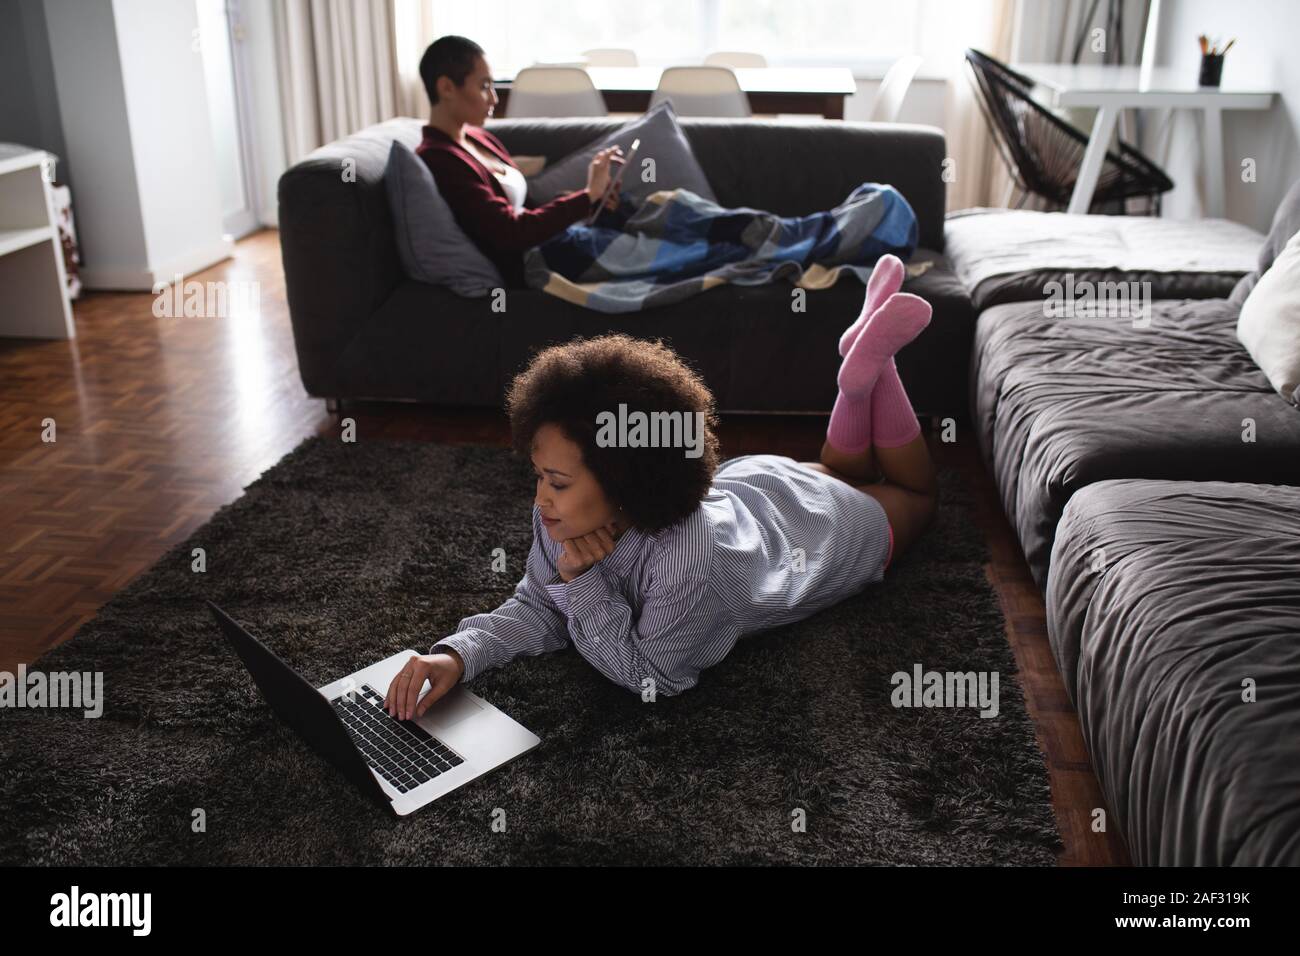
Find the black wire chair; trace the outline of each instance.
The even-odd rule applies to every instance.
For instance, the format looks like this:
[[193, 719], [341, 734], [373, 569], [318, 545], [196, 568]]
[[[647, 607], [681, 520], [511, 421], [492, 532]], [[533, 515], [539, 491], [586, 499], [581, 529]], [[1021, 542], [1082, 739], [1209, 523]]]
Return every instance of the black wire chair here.
[[[968, 49], [964, 55], [982, 110], [1020, 196], [1016, 206], [1022, 205], [1028, 193], [1042, 197], [1051, 208], [1066, 209], [1081, 167], [1089, 137], [1031, 98], [1034, 81], [975, 49]], [[1107, 150], [1092, 199], [1090, 212], [1118, 205], [1122, 212], [1129, 198], [1145, 199], [1147, 213], [1159, 215], [1161, 195], [1175, 186], [1166, 173], [1138, 150], [1119, 140], [1118, 152]]]

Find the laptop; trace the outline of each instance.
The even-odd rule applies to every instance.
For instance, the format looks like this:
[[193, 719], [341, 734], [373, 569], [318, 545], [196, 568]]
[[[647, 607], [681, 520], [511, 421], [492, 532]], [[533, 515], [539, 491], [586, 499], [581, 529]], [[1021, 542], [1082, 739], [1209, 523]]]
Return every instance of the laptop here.
[[[368, 797], [402, 817], [527, 752], [540, 744], [540, 739], [497, 708], [458, 684], [420, 716], [407, 722], [390, 716], [383, 706], [389, 685], [415, 651], [404, 650], [323, 687], [315, 688], [210, 600], [206, 604], [273, 711]], [[427, 680], [420, 697], [429, 690]]]

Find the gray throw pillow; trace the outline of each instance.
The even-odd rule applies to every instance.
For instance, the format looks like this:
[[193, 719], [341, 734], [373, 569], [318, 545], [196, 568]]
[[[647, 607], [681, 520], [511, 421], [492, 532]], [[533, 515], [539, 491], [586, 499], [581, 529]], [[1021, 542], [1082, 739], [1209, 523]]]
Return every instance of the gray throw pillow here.
[[1300, 228], [1300, 179], [1288, 191], [1275, 213], [1270, 230], [1261, 249], [1258, 266], [1254, 272], [1244, 275], [1238, 282], [1229, 297], [1229, 301], [1239, 305], [1244, 302], [1264, 273], [1268, 271], [1272, 264]]
[[434, 178], [428, 167], [410, 148], [395, 140], [392, 144], [384, 175], [386, 191], [394, 222], [397, 249], [406, 274], [419, 281], [448, 287], [457, 294], [468, 297], [482, 297], [507, 284], [498, 269], [458, 225], [452, 211], [438, 191]]
[[[641, 199], [658, 190], [685, 188], [715, 203], [716, 198], [678, 122], [670, 102], [664, 101], [642, 116], [630, 121], [618, 130], [566, 156], [529, 181], [528, 198], [530, 207], [540, 206], [563, 194], [586, 186], [588, 165], [598, 150], [618, 144], [626, 156], [634, 139], [641, 138], [638, 153], [622, 182], [622, 191]], [[647, 158], [654, 159], [655, 182], [642, 182], [642, 161]]]

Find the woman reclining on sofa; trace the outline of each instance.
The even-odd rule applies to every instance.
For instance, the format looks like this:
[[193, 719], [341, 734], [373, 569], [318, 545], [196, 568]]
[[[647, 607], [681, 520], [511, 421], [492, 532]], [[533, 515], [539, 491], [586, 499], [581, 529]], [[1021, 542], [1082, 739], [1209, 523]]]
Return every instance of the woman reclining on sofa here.
[[[687, 189], [662, 190], [646, 201], [629, 194], [611, 196], [590, 229], [578, 226], [601, 200], [611, 179], [611, 164], [625, 162], [618, 145], [598, 151], [589, 163], [586, 189], [572, 190], [535, 209], [523, 208], [528, 187], [523, 174], [501, 140], [481, 127], [498, 101], [481, 47], [462, 36], [444, 36], [429, 46], [419, 68], [431, 102], [430, 120], [417, 150], [462, 229], [498, 269], [507, 286], [537, 288], [600, 311], [624, 312], [677, 301], [724, 282], [763, 283], [782, 275], [803, 286], [805, 269], [822, 267], [804, 288], [832, 285], [844, 268], [855, 273], [865, 283], [876, 260], [886, 252], [908, 259], [916, 247], [918, 227], [914, 210], [893, 186], [863, 182], [833, 209], [789, 218], [747, 207], [728, 209]], [[636, 236], [636, 242], [618, 242], [625, 233]]]
[[[527, 186], [522, 172], [498, 137], [482, 128], [498, 101], [482, 48], [462, 36], [443, 36], [428, 47], [420, 63], [420, 73], [431, 103], [430, 123], [423, 128], [424, 139], [416, 151], [433, 173], [437, 186], [464, 230], [494, 263], [510, 286], [524, 286], [523, 252], [564, 231], [569, 225], [585, 219], [604, 193], [610, 181], [611, 163], [621, 161], [622, 151], [618, 146], [601, 150], [590, 160], [587, 188], [571, 191], [535, 209], [524, 209]], [[611, 195], [607, 208], [617, 208], [617, 198]]]

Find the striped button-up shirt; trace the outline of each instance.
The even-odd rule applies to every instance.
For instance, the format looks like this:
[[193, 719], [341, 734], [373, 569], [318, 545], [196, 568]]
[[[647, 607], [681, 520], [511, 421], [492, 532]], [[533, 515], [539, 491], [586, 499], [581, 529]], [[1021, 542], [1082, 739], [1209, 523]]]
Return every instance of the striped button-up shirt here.
[[493, 611], [462, 618], [455, 634], [438, 641], [431, 653], [453, 647], [466, 663], [462, 682], [521, 655], [535, 655], [572, 646], [605, 677], [634, 692], [672, 695], [696, 686], [700, 672], [722, 660], [741, 636], [800, 620], [880, 580], [892, 550], [892, 532], [878, 500], [826, 474], [809, 469], [782, 455], [746, 455], [723, 462], [699, 507], [683, 521], [651, 535], [630, 527], [617, 539], [613, 552], [566, 583], [560, 579], [556, 563], [563, 546], [548, 535], [536, 504], [532, 514], [533, 538], [524, 575], [513, 596]]

